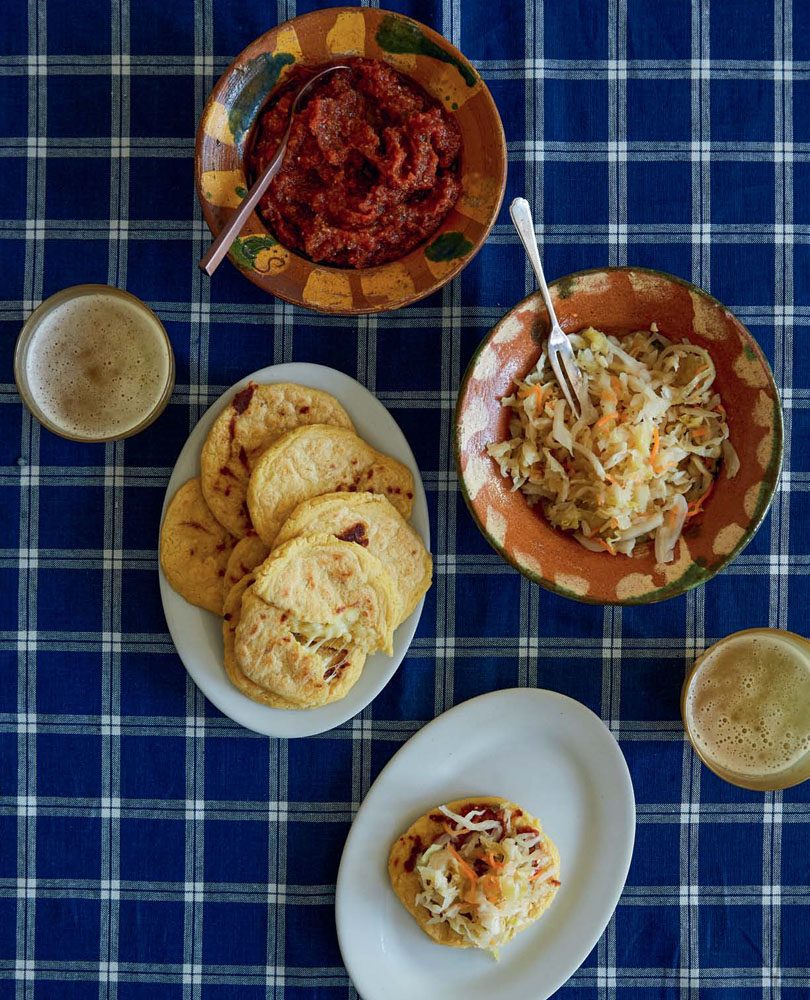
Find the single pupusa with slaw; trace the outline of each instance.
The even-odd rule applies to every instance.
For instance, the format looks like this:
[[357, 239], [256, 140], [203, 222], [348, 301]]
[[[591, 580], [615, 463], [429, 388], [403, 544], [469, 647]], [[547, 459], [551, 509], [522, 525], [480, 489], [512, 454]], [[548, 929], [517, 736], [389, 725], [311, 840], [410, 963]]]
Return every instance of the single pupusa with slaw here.
[[575, 419], [557, 384], [545, 351], [529, 375], [514, 385], [514, 391], [500, 402], [511, 410], [508, 440], [488, 445], [488, 452], [498, 463], [502, 475], [512, 480], [514, 490], [521, 489], [530, 505], [538, 504], [552, 526], [569, 532], [585, 549], [632, 556], [638, 545], [652, 540], [657, 564], [672, 562], [677, 544], [687, 522], [700, 514], [713, 489], [721, 460], [729, 480], [739, 471], [739, 459], [730, 440], [726, 412], [715, 386], [715, 367], [708, 350], [687, 341], [671, 342], [653, 326], [618, 339], [591, 327], [569, 337], [589, 396], [580, 419]]
[[498, 797], [484, 796], [453, 801], [435, 808], [418, 820], [392, 845], [387, 866], [393, 890], [420, 926], [436, 942], [453, 947], [485, 949], [498, 958], [498, 949], [541, 916], [553, 900], [560, 885], [560, 859], [556, 846], [543, 831], [541, 822], [511, 801]]

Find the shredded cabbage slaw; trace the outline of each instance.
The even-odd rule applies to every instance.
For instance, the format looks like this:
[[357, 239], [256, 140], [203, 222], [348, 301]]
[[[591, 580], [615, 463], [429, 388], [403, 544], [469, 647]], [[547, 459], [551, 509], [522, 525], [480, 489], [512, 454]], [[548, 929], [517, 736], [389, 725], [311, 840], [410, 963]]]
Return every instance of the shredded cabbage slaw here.
[[552, 526], [570, 532], [586, 550], [631, 555], [638, 545], [653, 540], [656, 563], [671, 562], [686, 521], [700, 514], [713, 489], [721, 458], [729, 480], [739, 471], [739, 459], [731, 443], [724, 405], [714, 388], [715, 366], [708, 351], [687, 341], [671, 342], [653, 326], [619, 339], [592, 328], [568, 336], [587, 386], [588, 404], [577, 421], [562, 394], [544, 349], [534, 370], [500, 402], [511, 410], [508, 440], [488, 445], [488, 453], [498, 462], [501, 474], [526, 495], [529, 505], [539, 504]]
[[532, 921], [531, 913], [536, 904], [553, 894], [559, 884], [559, 870], [540, 830], [520, 824], [520, 815], [507, 806], [495, 811], [496, 819], [477, 820], [491, 810], [470, 809], [462, 815], [440, 805], [439, 810], [446, 817], [445, 830], [419, 857], [415, 869], [422, 887], [414, 902], [430, 912], [429, 924], [447, 923], [458, 934], [475, 946], [490, 951], [497, 959], [497, 950]]

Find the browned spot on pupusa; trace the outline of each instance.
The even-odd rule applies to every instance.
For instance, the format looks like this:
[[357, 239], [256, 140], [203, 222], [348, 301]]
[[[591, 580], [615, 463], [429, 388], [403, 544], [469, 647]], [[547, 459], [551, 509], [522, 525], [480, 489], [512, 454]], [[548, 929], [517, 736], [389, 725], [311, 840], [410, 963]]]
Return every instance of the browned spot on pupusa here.
[[354, 542], [366, 548], [369, 543], [365, 524], [361, 522], [356, 523], [343, 531], [343, 532], [337, 535], [338, 539], [349, 542]]
[[251, 382], [246, 387], [235, 394], [232, 405], [237, 414], [241, 415], [248, 408], [256, 388], [256, 384]]
[[211, 532], [208, 528], [196, 521], [184, 521], [180, 522], [181, 526], [187, 526], [205, 533], [211, 534]]

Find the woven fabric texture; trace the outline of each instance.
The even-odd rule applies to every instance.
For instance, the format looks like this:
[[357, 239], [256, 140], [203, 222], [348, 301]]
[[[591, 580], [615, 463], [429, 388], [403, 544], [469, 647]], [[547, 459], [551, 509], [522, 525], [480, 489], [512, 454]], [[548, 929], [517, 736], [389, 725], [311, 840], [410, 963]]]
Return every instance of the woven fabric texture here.
[[[291, 0], [6, 0], [0, 19], [0, 398], [0, 983], [0, 1000], [338, 998], [356, 996], [340, 959], [334, 923], [334, 881], [352, 814], [386, 761], [425, 721], [470, 696], [508, 686], [548, 687], [580, 699], [607, 722], [627, 757], [639, 805], [636, 848], [626, 890], [598, 946], [558, 995], [573, 1000], [807, 998], [810, 985], [810, 784], [765, 796], [734, 789], [705, 770], [684, 740], [677, 703], [684, 672], [702, 648], [735, 629], [762, 624], [807, 632], [810, 549], [810, 59], [810, 4], [802, 0], [603, 0], [389, 2], [442, 32], [479, 68], [501, 110], [508, 142], [508, 200], [523, 194], [533, 205], [548, 277], [605, 264], [649, 265], [691, 279], [727, 304], [750, 329], [769, 357], [782, 395], [786, 425], [785, 467], [771, 513], [747, 550], [709, 585], [657, 606], [621, 609], [580, 605], [544, 592], [502, 562], [476, 530], [457, 488], [451, 437], [456, 391], [467, 361], [488, 328], [533, 286], [522, 251], [504, 208], [484, 248], [459, 278], [417, 306], [359, 320], [320, 316], [266, 297], [227, 263], [210, 282], [195, 265], [210, 240], [193, 191], [193, 137], [206, 95], [236, 53], [268, 27], [315, 6]], [[290, 360], [327, 364], [358, 378], [391, 410], [413, 447], [429, 497], [436, 577], [411, 651], [392, 682], [361, 715], [323, 736], [287, 742], [256, 736], [221, 716], [188, 679], [166, 630], [157, 584], [157, 532], [166, 483], [181, 446], [205, 408], [247, 371]], [[178, 362], [177, 387], [166, 413], [144, 433], [124, 442], [85, 447], [45, 432], [21, 406], [11, 371], [14, 339], [26, 315], [51, 292], [83, 281], [116, 284], [147, 300], [166, 324]]]

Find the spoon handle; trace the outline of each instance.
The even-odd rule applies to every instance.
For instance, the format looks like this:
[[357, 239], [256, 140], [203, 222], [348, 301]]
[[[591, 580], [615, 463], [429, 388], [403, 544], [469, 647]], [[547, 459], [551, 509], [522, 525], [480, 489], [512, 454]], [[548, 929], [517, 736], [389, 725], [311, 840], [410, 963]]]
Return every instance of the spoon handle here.
[[530, 261], [553, 326], [559, 326], [554, 310], [545, 277], [543, 271], [536, 239], [533, 219], [528, 201], [523, 198], [515, 198], [512, 202], [509, 209], [512, 220]]
[[280, 169], [284, 158], [290, 130], [289, 126], [276, 154], [252, 186], [236, 212], [220, 232], [204, 256], [199, 262], [200, 269], [211, 276], [228, 253], [232, 244], [239, 234], [261, 198]]

